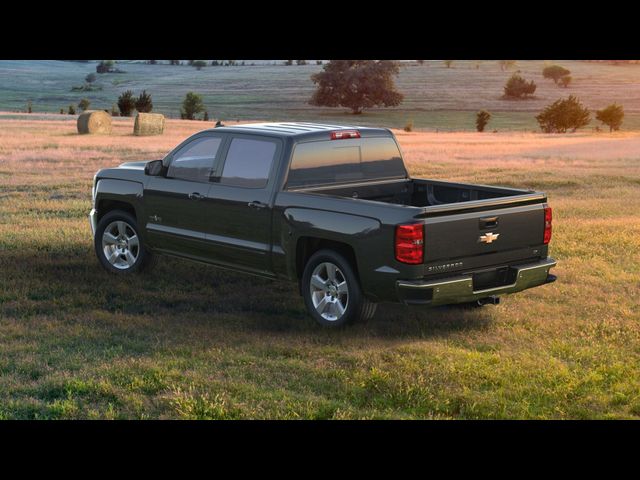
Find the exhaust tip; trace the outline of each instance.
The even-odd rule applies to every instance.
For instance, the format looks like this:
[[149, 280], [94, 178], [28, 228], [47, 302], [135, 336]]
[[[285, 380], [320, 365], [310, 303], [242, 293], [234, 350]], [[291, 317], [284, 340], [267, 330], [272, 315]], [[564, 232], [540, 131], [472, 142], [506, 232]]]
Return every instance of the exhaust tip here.
[[498, 305], [500, 302], [500, 297], [496, 296], [488, 296], [490, 297], [485, 297], [477, 300], [478, 305], [482, 306], [491, 304], [494, 305]]

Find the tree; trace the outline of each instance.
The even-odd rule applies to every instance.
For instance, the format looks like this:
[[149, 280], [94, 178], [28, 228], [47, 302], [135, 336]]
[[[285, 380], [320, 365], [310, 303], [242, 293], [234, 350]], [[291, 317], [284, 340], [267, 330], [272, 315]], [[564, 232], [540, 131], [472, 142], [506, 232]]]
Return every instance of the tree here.
[[203, 121], [209, 121], [209, 116], [208, 111], [205, 111], [203, 117]]
[[404, 97], [396, 89], [393, 77], [399, 74], [400, 65], [397, 61], [381, 60], [333, 60], [325, 64], [322, 71], [311, 75], [312, 81], [318, 86], [309, 102], [311, 105], [318, 106], [336, 107], [340, 106], [350, 108], [354, 114], [361, 114], [363, 109], [378, 106], [390, 107], [399, 105]]
[[31, 114], [32, 112], [32, 103], [30, 99], [27, 103], [27, 113]]
[[180, 60], [171, 60], [169, 61], [170, 65], [172, 65], [176, 66], [181, 64]]
[[132, 90], [127, 90], [120, 95], [117, 102], [121, 117], [122, 116], [127, 117], [131, 115], [135, 107], [136, 100], [135, 99]]
[[590, 120], [590, 112], [575, 96], [571, 95], [566, 99], [560, 99], [545, 108], [536, 118], [543, 132], [548, 133], [566, 133], [568, 129], [573, 132], [589, 124]]
[[147, 113], [151, 112], [153, 109], [153, 105], [151, 95], [146, 93], [146, 90], [143, 91], [135, 102], [135, 108], [138, 112]]
[[499, 60], [498, 62], [502, 71], [508, 70], [516, 65], [516, 60]]
[[534, 93], [536, 89], [536, 84], [532, 81], [528, 82], [518, 74], [514, 73], [507, 81], [504, 87], [504, 97], [506, 98], [519, 99], [526, 98]]
[[111, 72], [115, 64], [115, 60], [102, 60], [98, 65], [96, 68], [96, 72], [100, 74], [105, 73]]
[[82, 98], [84, 99], [81, 99], [78, 105], [78, 107], [81, 111], [85, 111], [89, 109], [90, 104], [90, 100], [86, 98]]
[[68, 110], [68, 114], [71, 115], [75, 115], [76, 113], [75, 107], [73, 105], [69, 105]]
[[293, 65], [293, 60], [286, 60], [284, 63], [284, 65], [290, 66]]
[[85, 82], [90, 84], [96, 81], [97, 77], [95, 73], [89, 73], [85, 78]]
[[420, 65], [424, 65], [425, 60], [417, 60], [417, 63]]
[[200, 70], [207, 65], [206, 61], [202, 60], [196, 60], [194, 61], [190, 64], [198, 70]]
[[444, 65], [445, 63], [446, 68], [451, 68], [452, 64], [453, 64], [453, 60], [444, 60]]
[[572, 77], [570, 75], [566, 75], [562, 77], [561, 76], [560, 83], [562, 87], [567, 88], [571, 82], [572, 81]]
[[551, 65], [543, 69], [543, 77], [548, 79], [552, 79], [557, 86], [561, 78], [570, 74], [571, 72], [567, 69], [561, 66], [557, 65]]
[[491, 115], [488, 111], [484, 110], [482, 110], [477, 113], [476, 118], [476, 127], [478, 132], [483, 132], [491, 117]]
[[204, 111], [204, 106], [202, 98], [200, 95], [193, 92], [188, 92], [185, 97], [182, 107], [181, 114], [181, 118], [192, 120], [194, 119], [196, 114]]
[[316, 60], [316, 65], [321, 65], [323, 64], [322, 60]]
[[60, 112], [61, 115], [64, 114], [64, 108], [62, 108], [61, 107]]
[[614, 103], [601, 110], [596, 111], [596, 119], [609, 127], [610, 131], [618, 131], [622, 124], [624, 117], [624, 113], [623, 106]]
[[296, 64], [299, 65], [307, 65], [307, 61], [305, 60], [296, 60]]

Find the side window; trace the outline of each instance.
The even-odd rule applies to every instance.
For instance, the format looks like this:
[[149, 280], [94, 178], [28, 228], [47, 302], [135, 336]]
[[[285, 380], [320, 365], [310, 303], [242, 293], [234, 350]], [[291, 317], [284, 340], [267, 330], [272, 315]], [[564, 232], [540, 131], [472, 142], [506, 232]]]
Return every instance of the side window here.
[[221, 184], [226, 185], [254, 188], [264, 188], [268, 182], [269, 174], [274, 158], [277, 146], [276, 141], [241, 138], [234, 138], [231, 142], [226, 158], [220, 181]]
[[209, 178], [213, 171], [215, 158], [223, 138], [209, 136], [196, 139], [184, 146], [179, 151], [175, 153], [168, 169], [167, 177], [191, 181], [204, 182], [208, 182]]

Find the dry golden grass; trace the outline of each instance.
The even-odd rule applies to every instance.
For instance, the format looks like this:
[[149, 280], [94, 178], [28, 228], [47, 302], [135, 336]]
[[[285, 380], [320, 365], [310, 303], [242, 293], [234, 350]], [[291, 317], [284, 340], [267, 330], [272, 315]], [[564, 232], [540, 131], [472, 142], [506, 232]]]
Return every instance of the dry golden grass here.
[[174, 259], [163, 259], [153, 275], [121, 280], [103, 273], [94, 257], [87, 218], [92, 177], [98, 169], [128, 161], [161, 157], [186, 136], [212, 124], [168, 120], [162, 137], [133, 137], [133, 119], [115, 119], [112, 136], [76, 135], [74, 120], [0, 120], [0, 418], [638, 418], [640, 409], [640, 133], [561, 135], [396, 132], [412, 175], [546, 190], [554, 210], [554, 234], [550, 253], [558, 260], [557, 283], [510, 296], [500, 305], [470, 312], [449, 308], [423, 310], [384, 305], [371, 323], [336, 332], [323, 331], [308, 320], [293, 286], [238, 275]]

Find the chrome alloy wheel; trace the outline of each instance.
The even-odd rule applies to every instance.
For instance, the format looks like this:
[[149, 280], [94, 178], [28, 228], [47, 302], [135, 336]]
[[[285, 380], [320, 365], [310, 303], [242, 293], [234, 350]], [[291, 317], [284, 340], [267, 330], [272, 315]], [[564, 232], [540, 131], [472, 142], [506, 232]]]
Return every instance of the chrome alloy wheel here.
[[318, 313], [326, 320], [333, 321], [340, 319], [347, 309], [349, 296], [346, 278], [339, 268], [331, 262], [324, 262], [316, 266], [310, 278], [310, 286], [311, 298], [313, 305]]
[[102, 246], [104, 255], [108, 262], [116, 268], [123, 270], [130, 268], [134, 265], [140, 252], [140, 244], [138, 234], [126, 221], [118, 220], [110, 223], [105, 229], [102, 236]]

